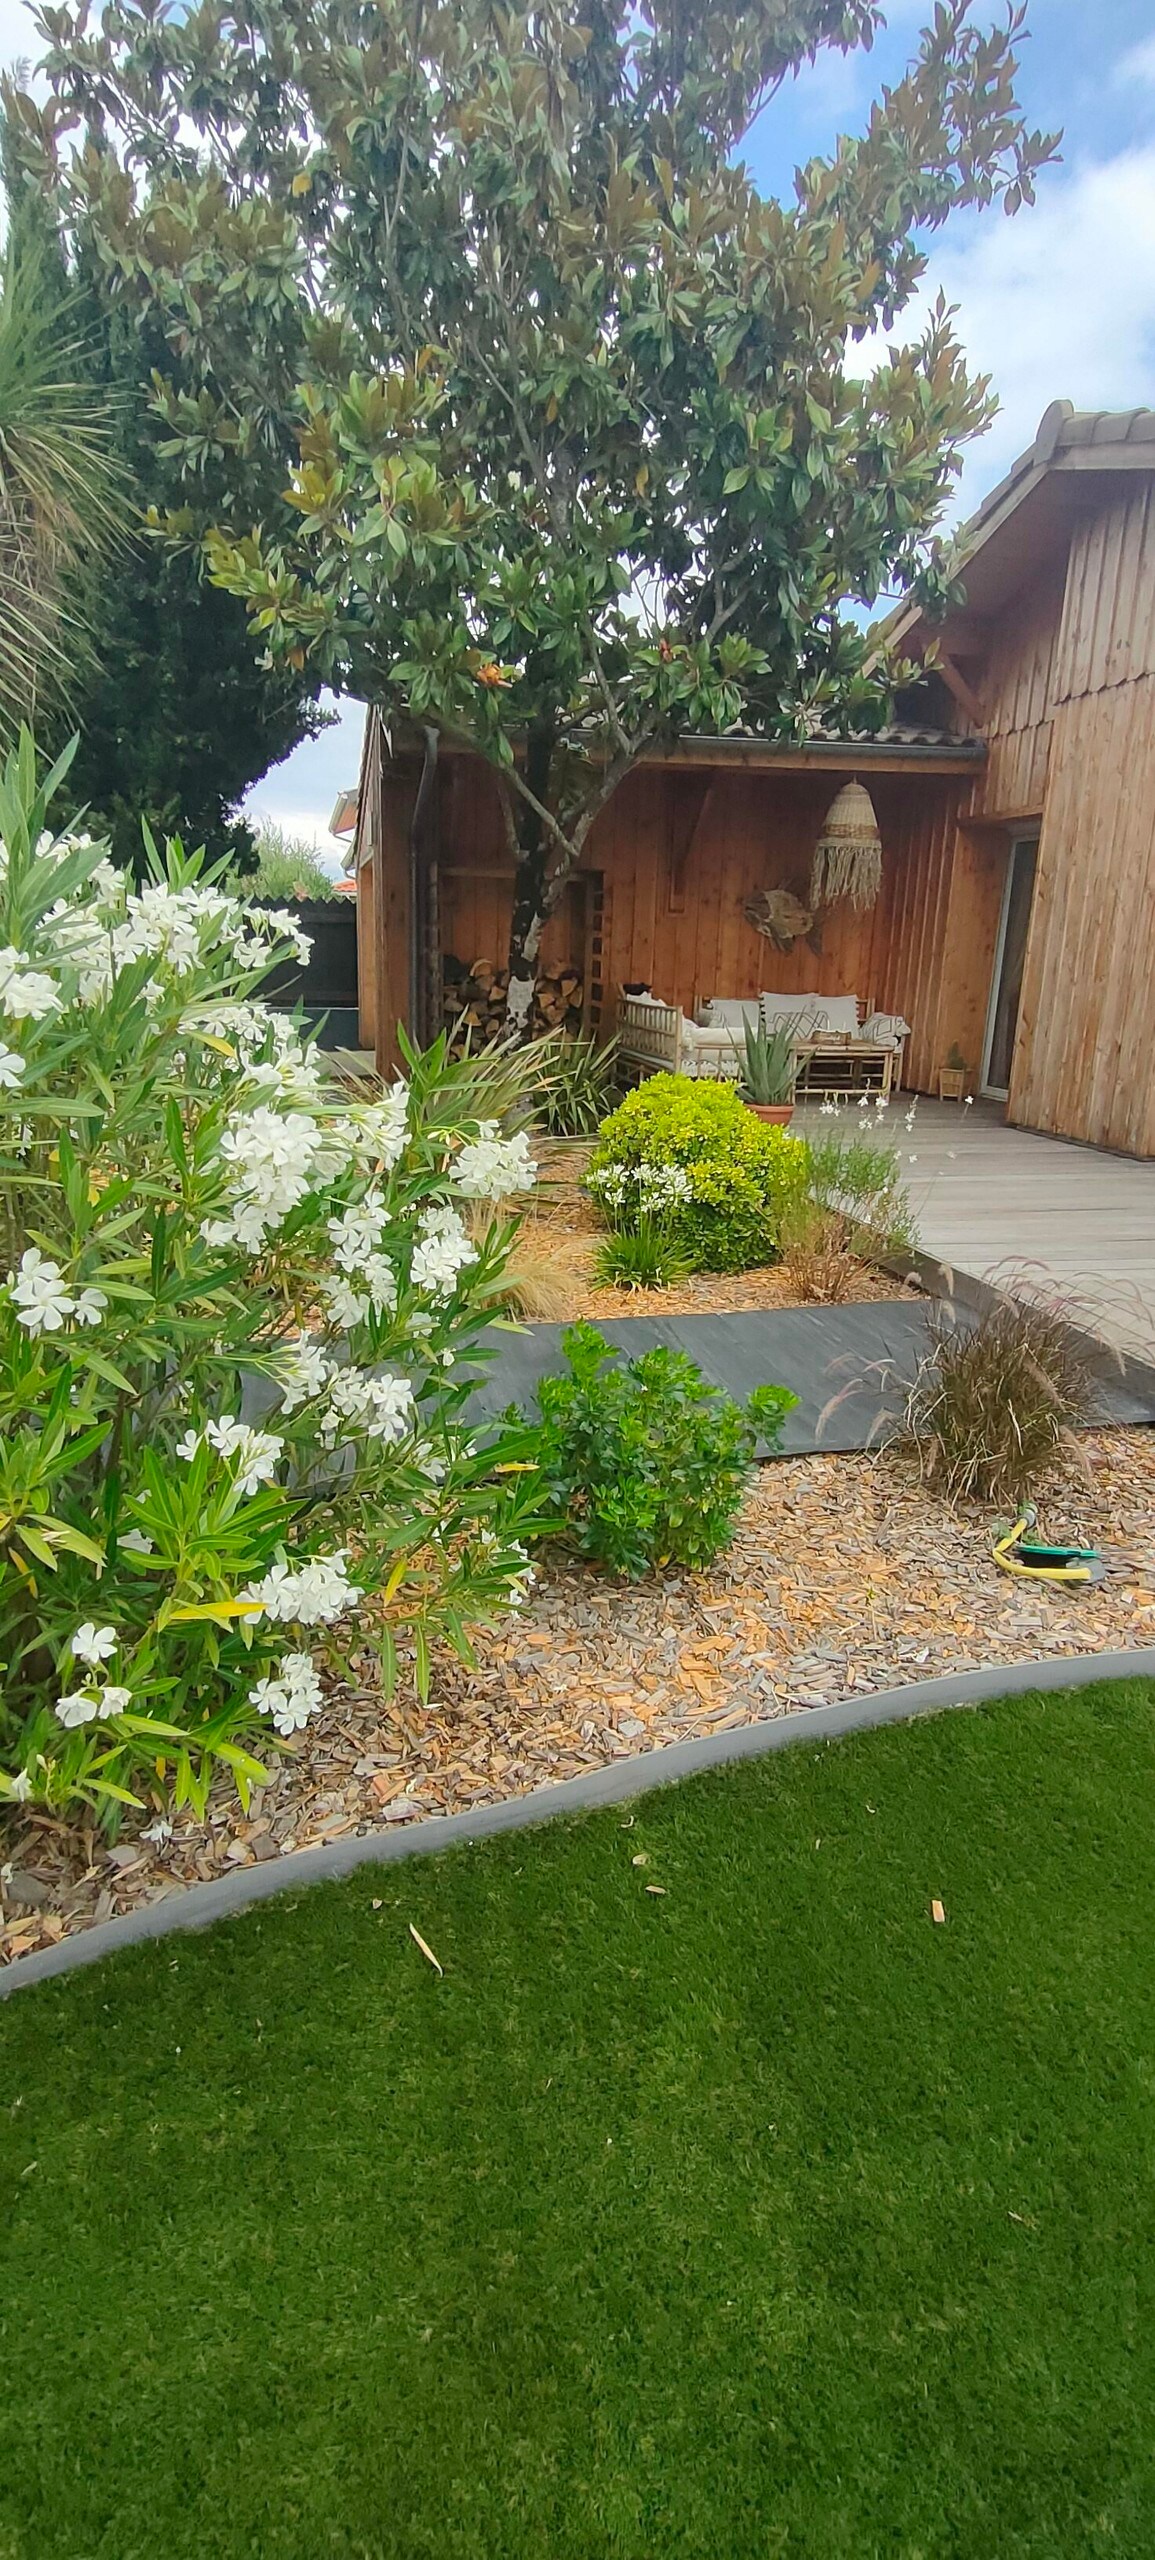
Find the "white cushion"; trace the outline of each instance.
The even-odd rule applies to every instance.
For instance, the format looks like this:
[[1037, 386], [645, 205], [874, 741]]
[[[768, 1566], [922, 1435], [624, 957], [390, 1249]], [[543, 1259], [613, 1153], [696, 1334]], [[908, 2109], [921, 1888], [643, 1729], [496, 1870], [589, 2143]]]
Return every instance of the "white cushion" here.
[[858, 999], [852, 995], [840, 997], [821, 996], [813, 998], [814, 1027], [817, 1032], [827, 1031], [838, 1034], [854, 1034], [858, 1031], [859, 1016]]
[[897, 1047], [911, 1032], [911, 1027], [902, 1016], [875, 1012], [862, 1026], [862, 1037], [882, 1045]]
[[710, 1028], [741, 1032], [748, 1021], [755, 1029], [758, 1025], [760, 1000], [756, 996], [745, 1000], [711, 999], [704, 1008], [705, 1025]]
[[769, 1034], [782, 1024], [789, 1023], [796, 1027], [800, 1037], [805, 1036], [813, 1019], [815, 1000], [806, 994], [784, 995], [762, 992], [759, 1001], [763, 1031]]

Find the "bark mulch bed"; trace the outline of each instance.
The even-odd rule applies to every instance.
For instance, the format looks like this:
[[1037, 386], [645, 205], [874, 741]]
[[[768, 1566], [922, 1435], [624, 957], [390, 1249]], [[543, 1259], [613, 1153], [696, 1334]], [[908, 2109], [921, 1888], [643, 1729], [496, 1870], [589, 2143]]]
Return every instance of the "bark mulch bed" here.
[[160, 1848], [128, 1834], [109, 1850], [97, 1834], [10, 1812], [0, 1833], [0, 1959], [7, 1960], [225, 1870], [340, 1836], [514, 1795], [642, 1749], [945, 1671], [1155, 1643], [1155, 1430], [1103, 1430], [1082, 1440], [1085, 1470], [1058, 1483], [1041, 1510], [1047, 1533], [1091, 1538], [1110, 1554], [1106, 1582], [1078, 1593], [1014, 1583], [990, 1559], [991, 1517], [975, 1508], [952, 1512], [894, 1459], [819, 1455], [766, 1465], [747, 1499], [734, 1544], [713, 1572], [620, 1587], [560, 1562], [543, 1575], [529, 1607], [495, 1635], [480, 1638], [477, 1674], [443, 1661], [428, 1712], [379, 1698], [368, 1657], [355, 1665], [364, 1685], [335, 1688], [328, 1711], [280, 1762], [245, 1820], [223, 1791], [203, 1826], [183, 1818]]

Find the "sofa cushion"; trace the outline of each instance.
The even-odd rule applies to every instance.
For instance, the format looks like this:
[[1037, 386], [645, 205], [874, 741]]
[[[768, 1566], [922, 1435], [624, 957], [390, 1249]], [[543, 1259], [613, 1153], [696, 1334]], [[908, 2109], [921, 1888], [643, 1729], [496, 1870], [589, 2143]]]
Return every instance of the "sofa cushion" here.
[[759, 998], [752, 997], [747, 999], [711, 999], [704, 1008], [704, 1027], [741, 1033], [747, 1021], [756, 1028], [759, 1020]]

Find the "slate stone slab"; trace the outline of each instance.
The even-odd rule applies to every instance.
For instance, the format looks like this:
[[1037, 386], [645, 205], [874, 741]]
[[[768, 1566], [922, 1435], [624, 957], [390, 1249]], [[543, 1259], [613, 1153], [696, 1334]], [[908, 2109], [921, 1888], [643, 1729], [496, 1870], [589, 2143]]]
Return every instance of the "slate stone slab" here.
[[[928, 1345], [931, 1307], [919, 1300], [890, 1300], [845, 1306], [790, 1308], [656, 1319], [643, 1317], [608, 1320], [598, 1327], [613, 1350], [630, 1359], [660, 1343], [685, 1350], [709, 1380], [742, 1402], [761, 1383], [784, 1383], [800, 1398], [783, 1434], [780, 1455], [859, 1450], [876, 1444], [886, 1425], [902, 1408], [904, 1391]], [[539, 1379], [565, 1371], [561, 1325], [539, 1324], [517, 1336], [492, 1328], [484, 1339], [497, 1353], [472, 1398], [471, 1411], [480, 1421], [512, 1405], [531, 1413]], [[1133, 1367], [1099, 1377], [1097, 1421], [1129, 1424], [1155, 1421], [1155, 1372]]]

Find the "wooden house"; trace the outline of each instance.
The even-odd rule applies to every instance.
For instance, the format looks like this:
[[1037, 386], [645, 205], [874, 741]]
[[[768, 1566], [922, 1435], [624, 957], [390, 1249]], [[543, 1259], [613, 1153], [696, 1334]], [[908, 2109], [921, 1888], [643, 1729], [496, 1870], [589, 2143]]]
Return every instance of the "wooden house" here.
[[[1155, 412], [1078, 415], [1059, 402], [1046, 412], [1033, 445], [964, 530], [961, 571], [966, 601], [933, 631], [912, 608], [893, 618], [886, 638], [905, 657], [932, 661], [921, 686], [899, 703], [905, 717], [879, 737], [783, 745], [743, 735], [691, 740], [641, 762], [601, 813], [543, 944], [541, 966], [589, 1026], [612, 1025], [620, 988], [643, 984], [689, 1015], [710, 999], [779, 993], [846, 997], [909, 1022], [905, 1084], [934, 1093], [940, 1066], [961, 1055], [968, 1089], [1004, 1099], [1013, 1123], [1155, 1157]], [[508, 935], [513, 880], [491, 778], [478, 760], [444, 752], [415, 843], [420, 750], [390, 752], [380, 721], [367, 719], [357, 827], [362, 1042], [390, 1069], [399, 1019], [427, 1037], [479, 960], [499, 967]], [[852, 777], [869, 789], [883, 845], [882, 891], [865, 913], [838, 904], [789, 949], [773, 948], [746, 912], [769, 889], [806, 894], [812, 852], [834, 793]]]

